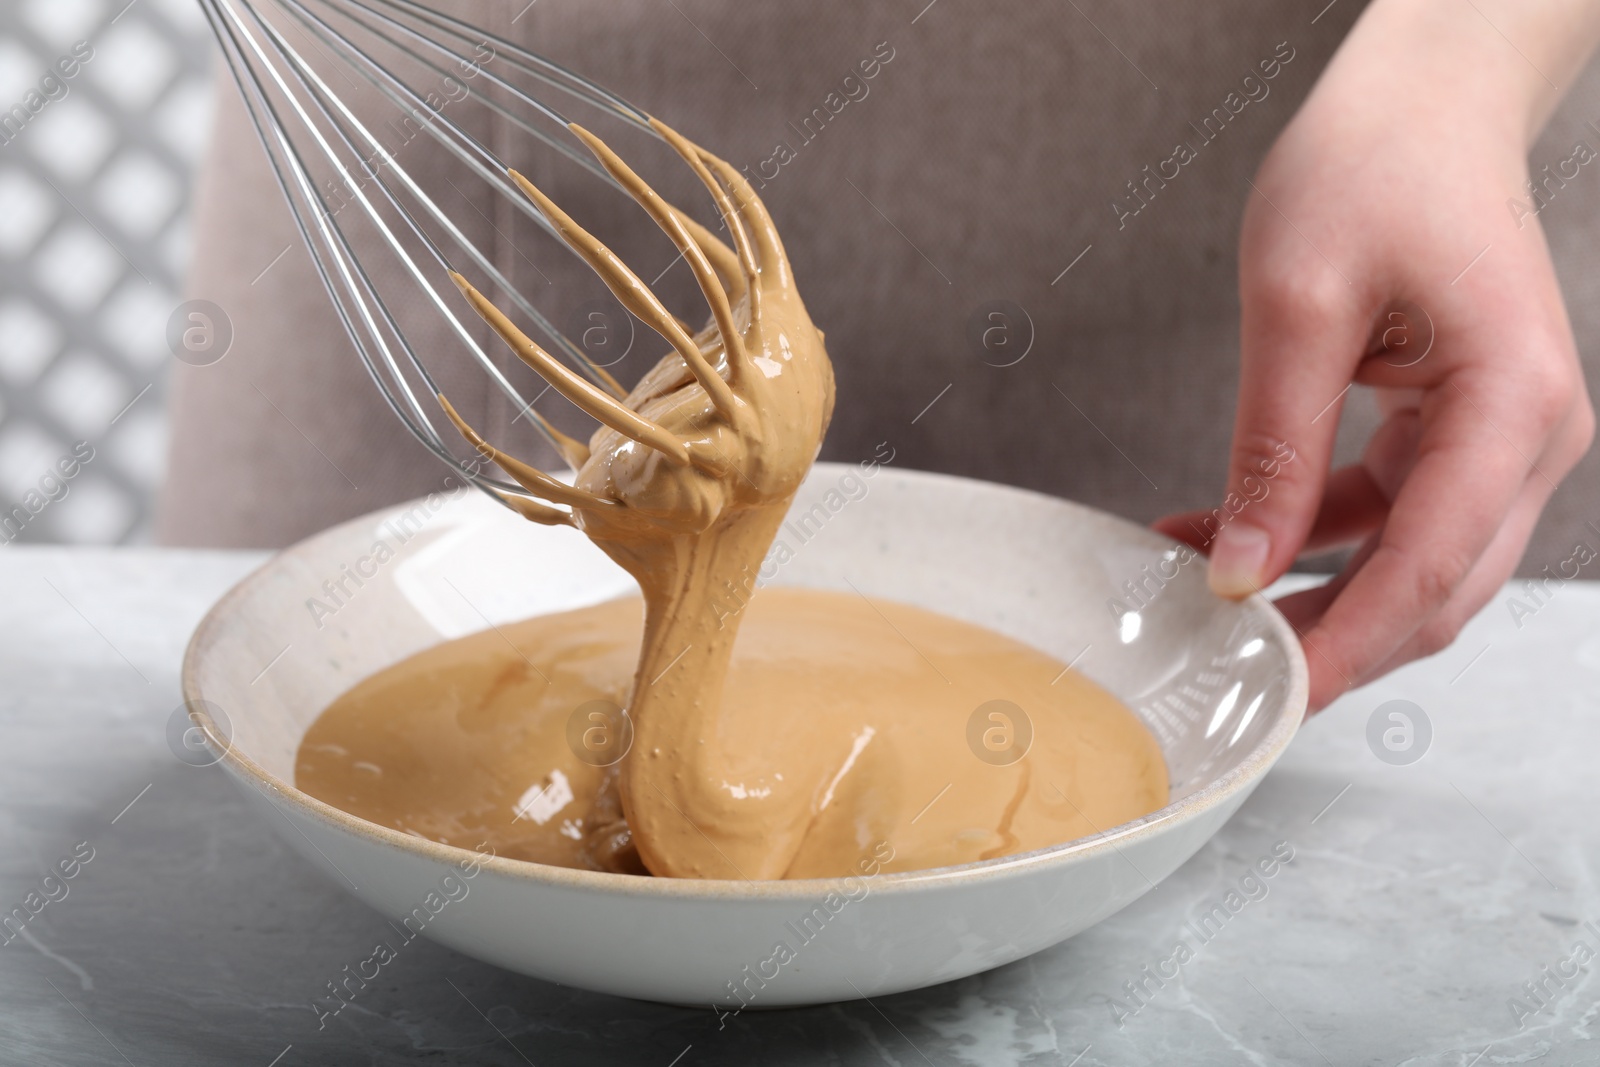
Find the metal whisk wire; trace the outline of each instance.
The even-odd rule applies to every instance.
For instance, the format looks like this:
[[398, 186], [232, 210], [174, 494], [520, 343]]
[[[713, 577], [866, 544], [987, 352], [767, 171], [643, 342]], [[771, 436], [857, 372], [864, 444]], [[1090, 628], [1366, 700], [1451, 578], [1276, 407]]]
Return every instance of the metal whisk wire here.
[[[442, 274], [456, 269], [423, 220], [437, 228], [452, 246], [498, 287], [567, 360], [605, 392], [620, 398], [624, 391], [609, 374], [554, 326], [447, 214], [329, 83], [328, 76], [358, 76], [408, 120], [544, 231], [556, 234], [553, 224], [508, 181], [505, 161], [372, 53], [380, 45], [450, 85], [451, 101], [469, 98], [615, 188], [622, 189], [610, 173], [567, 141], [566, 116], [484, 65], [487, 56], [517, 74], [660, 138], [646, 114], [603, 87], [534, 52], [411, 0], [312, 0], [276, 0], [270, 5], [298, 27], [324, 63], [322, 70], [264, 13], [258, 0], [200, 0], [304, 244], [355, 351], [394, 414], [429, 451], [497, 498], [531, 499], [522, 486], [485, 474], [481, 458], [459, 459], [439, 433], [411, 377], [434, 399], [441, 391], [357, 250], [342, 209], [358, 205], [356, 220], [369, 226], [496, 388], [565, 456], [562, 437], [534, 407], [544, 392], [528, 401], [486, 353], [400, 235], [410, 234]], [[503, 103], [470, 84], [480, 77], [507, 97]], [[328, 194], [318, 190], [317, 170], [332, 171]], [[562, 128], [554, 135], [529, 119], [539, 116]], [[472, 74], [459, 78], [435, 59]]]

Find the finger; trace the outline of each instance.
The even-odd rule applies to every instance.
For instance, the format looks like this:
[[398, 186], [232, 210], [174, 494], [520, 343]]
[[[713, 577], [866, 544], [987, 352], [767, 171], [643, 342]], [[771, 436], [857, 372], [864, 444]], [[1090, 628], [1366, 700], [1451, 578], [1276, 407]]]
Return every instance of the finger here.
[[1328, 477], [1323, 499], [1301, 550], [1302, 555], [1321, 553], [1356, 543], [1380, 527], [1388, 513], [1390, 501], [1363, 465], [1351, 465], [1333, 471]]
[[1281, 597], [1273, 603], [1301, 636], [1312, 628], [1378, 545], [1378, 535], [1375, 531], [1361, 546], [1342, 570], [1321, 585]]
[[[1321, 552], [1357, 542], [1377, 529], [1386, 517], [1390, 503], [1414, 464], [1422, 427], [1415, 406], [1395, 406], [1392, 414], [1375, 432], [1364, 453], [1362, 463], [1337, 469], [1328, 476], [1317, 515], [1300, 551], [1300, 556]], [[1152, 523], [1152, 529], [1208, 554], [1219, 523], [1227, 518], [1221, 508], [1174, 513]]]
[[[1550, 437], [1504, 525], [1499, 530], [1471, 574], [1447, 604], [1384, 663], [1367, 677], [1376, 677], [1414, 659], [1436, 653], [1452, 642], [1469, 619], [1481, 609], [1517, 568], [1540, 514], [1554, 492], [1555, 484], [1545, 474], [1562, 479], [1588, 450], [1594, 435], [1594, 413], [1585, 398], [1574, 402]], [[1593, 550], [1583, 543], [1569, 559], [1554, 564], [1557, 580], [1573, 577], [1566, 572], [1574, 562], [1581, 567], [1594, 558]], [[1541, 605], [1540, 581], [1551, 576], [1552, 565], [1546, 565], [1531, 589], [1524, 585], [1525, 600], [1516, 601], [1522, 610], [1532, 611]], [[1522, 617], [1513, 610], [1513, 617], [1521, 627]]]
[[1416, 464], [1423, 435], [1423, 426], [1419, 409], [1415, 407], [1396, 408], [1374, 433], [1363, 452], [1362, 466], [1385, 499], [1393, 502]]
[[1439, 343], [1439, 325], [1427, 309], [1411, 300], [1403, 299], [1392, 303], [1380, 313], [1374, 325], [1372, 341], [1366, 355], [1357, 367], [1354, 380], [1363, 385], [1417, 389], [1438, 384], [1451, 369], [1441, 356], [1445, 349]]
[[1391, 504], [1415, 464], [1422, 431], [1420, 415], [1414, 408], [1398, 408], [1374, 433], [1366, 447], [1360, 464], [1336, 470], [1330, 475], [1323, 502], [1302, 550], [1303, 554], [1355, 543], [1378, 529], [1386, 518]]
[[1214, 517], [1213, 510], [1193, 510], [1164, 516], [1151, 524], [1151, 529], [1165, 536], [1188, 545], [1204, 553], [1208, 553], [1214, 535], [1207, 532], [1204, 524]]
[[1395, 497], [1414, 466], [1421, 422], [1414, 410], [1402, 409], [1380, 426], [1366, 448], [1361, 464], [1334, 470], [1320, 511], [1307, 540], [1306, 551], [1326, 550], [1364, 539], [1360, 549], [1331, 580], [1320, 586], [1283, 597], [1274, 603], [1300, 632], [1312, 627], [1377, 547], [1379, 534]]
[[[1388, 512], [1389, 500], [1379, 489], [1370, 474], [1359, 464], [1337, 469], [1328, 476], [1319, 510], [1301, 550], [1302, 555], [1323, 552], [1352, 543], [1376, 529]], [[1174, 513], [1152, 523], [1151, 529], [1209, 555], [1215, 536], [1211, 531], [1220, 530], [1218, 509]]]
[[1238, 598], [1265, 586], [1285, 572], [1307, 538], [1322, 499], [1342, 399], [1365, 347], [1371, 315], [1367, 300], [1292, 228], [1283, 226], [1275, 207], [1251, 204], [1267, 222], [1247, 225], [1241, 258], [1241, 377], [1224, 507], [1244, 499], [1253, 503], [1216, 532], [1207, 575], [1217, 594]]
[[1516, 570], [1542, 510], [1551, 495], [1551, 487], [1536, 474], [1528, 479], [1511, 513], [1473, 569], [1451, 599], [1392, 655], [1361, 681], [1377, 677], [1414, 660], [1432, 655], [1449, 646], [1467, 623], [1494, 597]]
[[[1312, 711], [1316, 710], [1339, 694], [1347, 684], [1363, 684], [1414, 659], [1435, 653], [1450, 643], [1473, 614], [1482, 607], [1517, 566], [1539, 514], [1555, 488], [1545, 472], [1561, 478], [1587, 450], [1593, 435], [1594, 418], [1588, 403], [1574, 403], [1553, 432], [1536, 460], [1538, 467], [1530, 465], [1522, 487], [1506, 518], [1455, 593], [1384, 661], [1359, 677], [1345, 679], [1321, 651], [1314, 637], [1304, 639], [1312, 683]], [[1388, 495], [1398, 492], [1387, 487], [1408, 478], [1415, 461], [1414, 450], [1405, 442], [1415, 428], [1409, 423], [1412, 412], [1396, 407], [1396, 416], [1380, 430], [1368, 447], [1364, 464]], [[1332, 582], [1282, 599], [1276, 605], [1302, 634], [1311, 629], [1362, 569], [1381, 541], [1374, 535]]]
[[1422, 433], [1421, 417], [1416, 409], [1403, 407], [1397, 409], [1374, 433], [1363, 454], [1362, 462], [1356, 466], [1341, 468], [1330, 475], [1323, 502], [1301, 554], [1332, 549], [1354, 543], [1378, 530], [1386, 519], [1390, 506], [1415, 464]]
[[1426, 426], [1415, 467], [1399, 491], [1375, 549], [1304, 639], [1332, 668], [1312, 694], [1317, 707], [1370, 674], [1451, 600], [1499, 531], [1530, 474], [1529, 453], [1542, 453], [1538, 421], [1492, 405], [1489, 412], [1452, 383], [1433, 398], [1436, 408]]

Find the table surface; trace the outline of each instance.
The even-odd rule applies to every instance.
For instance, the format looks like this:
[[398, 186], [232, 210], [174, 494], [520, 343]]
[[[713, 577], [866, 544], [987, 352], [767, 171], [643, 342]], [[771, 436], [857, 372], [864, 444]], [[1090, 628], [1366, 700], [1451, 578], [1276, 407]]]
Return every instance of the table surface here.
[[[1600, 873], [1594, 781], [1600, 729], [1600, 584], [1567, 583], [1514, 617], [1503, 591], [1450, 650], [1351, 695], [1312, 722], [1236, 817], [1184, 867], [1122, 913], [1054, 949], [971, 979], [867, 1002], [741, 1015], [720, 1026], [715, 1014], [620, 1000], [523, 978], [422, 941], [375, 987], [319, 1031], [311, 997], [386, 931], [382, 919], [303, 863], [243, 801], [218, 767], [193, 768], [175, 758], [166, 740], [184, 642], [208, 605], [263, 557], [249, 553], [9, 548], [0, 558], [0, 914], [26, 904], [49, 872], [87, 841], [94, 857], [76, 869], [0, 954], [0, 1064], [48, 1065], [625, 1064], [689, 1067], [705, 1064], [1062, 1065], [1249, 1063], [1475, 1065], [1600, 1063], [1600, 958]], [[1396, 698], [1415, 702], [1433, 727], [1425, 756], [1406, 766], [1384, 762], [1367, 740], [1369, 717]], [[1275, 851], [1294, 856], [1269, 879], [1251, 879], [1257, 861]]]

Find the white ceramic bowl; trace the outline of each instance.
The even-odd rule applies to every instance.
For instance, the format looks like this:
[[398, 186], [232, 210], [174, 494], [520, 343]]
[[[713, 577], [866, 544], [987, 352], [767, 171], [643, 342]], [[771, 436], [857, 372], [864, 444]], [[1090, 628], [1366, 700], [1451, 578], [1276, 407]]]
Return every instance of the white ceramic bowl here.
[[[775, 584], [846, 589], [934, 609], [1008, 634], [1077, 666], [1133, 707], [1159, 739], [1170, 771], [1171, 802], [1156, 813], [1092, 837], [1002, 859], [868, 879], [753, 882], [653, 879], [569, 870], [474, 855], [360, 820], [293, 788], [296, 748], [309, 725], [335, 697], [363, 678], [435, 643], [504, 622], [609, 599], [633, 589], [631, 580], [575, 531], [533, 526], [476, 493], [437, 496], [340, 525], [280, 553], [225, 596], [204, 619], [187, 650], [183, 682], [226, 768], [297, 852], [386, 916], [459, 951], [519, 972], [596, 991], [680, 1004], [773, 1007], [875, 996], [961, 978], [1046, 948], [1117, 912], [1183, 863], [1231, 816], [1282, 753], [1301, 721], [1306, 699], [1306, 670], [1295, 634], [1265, 599], [1226, 603], [1207, 592], [1202, 562], [1141, 527], [1072, 503], [999, 485], [924, 473], [819, 464], [802, 490], [793, 514], [810, 513], [808, 540], [785, 528], [795, 556], [778, 573]], [[793, 957], [773, 964], [779, 941], [791, 946]], [[1142, 582], [1144, 604], [1135, 606], [1129, 591]], [[794, 933], [809, 914], [805, 943]]]

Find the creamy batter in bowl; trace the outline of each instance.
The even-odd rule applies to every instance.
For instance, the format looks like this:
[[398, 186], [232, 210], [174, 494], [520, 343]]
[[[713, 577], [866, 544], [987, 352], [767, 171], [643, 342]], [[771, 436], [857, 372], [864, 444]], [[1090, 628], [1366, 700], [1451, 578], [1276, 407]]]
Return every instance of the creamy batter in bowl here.
[[1207, 592], [1201, 561], [1140, 527], [1064, 501], [969, 479], [819, 463], [797, 496], [791, 522], [779, 532], [791, 552], [770, 578], [773, 585], [851, 591], [926, 608], [1008, 635], [1074, 666], [1131, 707], [1159, 741], [1171, 780], [1170, 803], [1148, 816], [1065, 844], [957, 867], [878, 875], [873, 850], [864, 848], [858, 877], [760, 882], [639, 877], [559, 868], [475, 854], [358, 819], [293, 788], [299, 741], [321, 711], [356, 682], [440, 641], [629, 594], [633, 581], [580, 533], [534, 526], [476, 494], [449, 491], [328, 530], [275, 557], [220, 602], [197, 630], [184, 666], [184, 688], [223, 765], [299, 853], [394, 922], [395, 938], [425, 936], [514, 971], [602, 992], [683, 1004], [762, 1008], [874, 996], [960, 978], [1052, 946], [1126, 906], [1192, 855], [1235, 811], [1288, 744], [1304, 713], [1305, 669], [1294, 633], [1264, 599], [1225, 603]]

